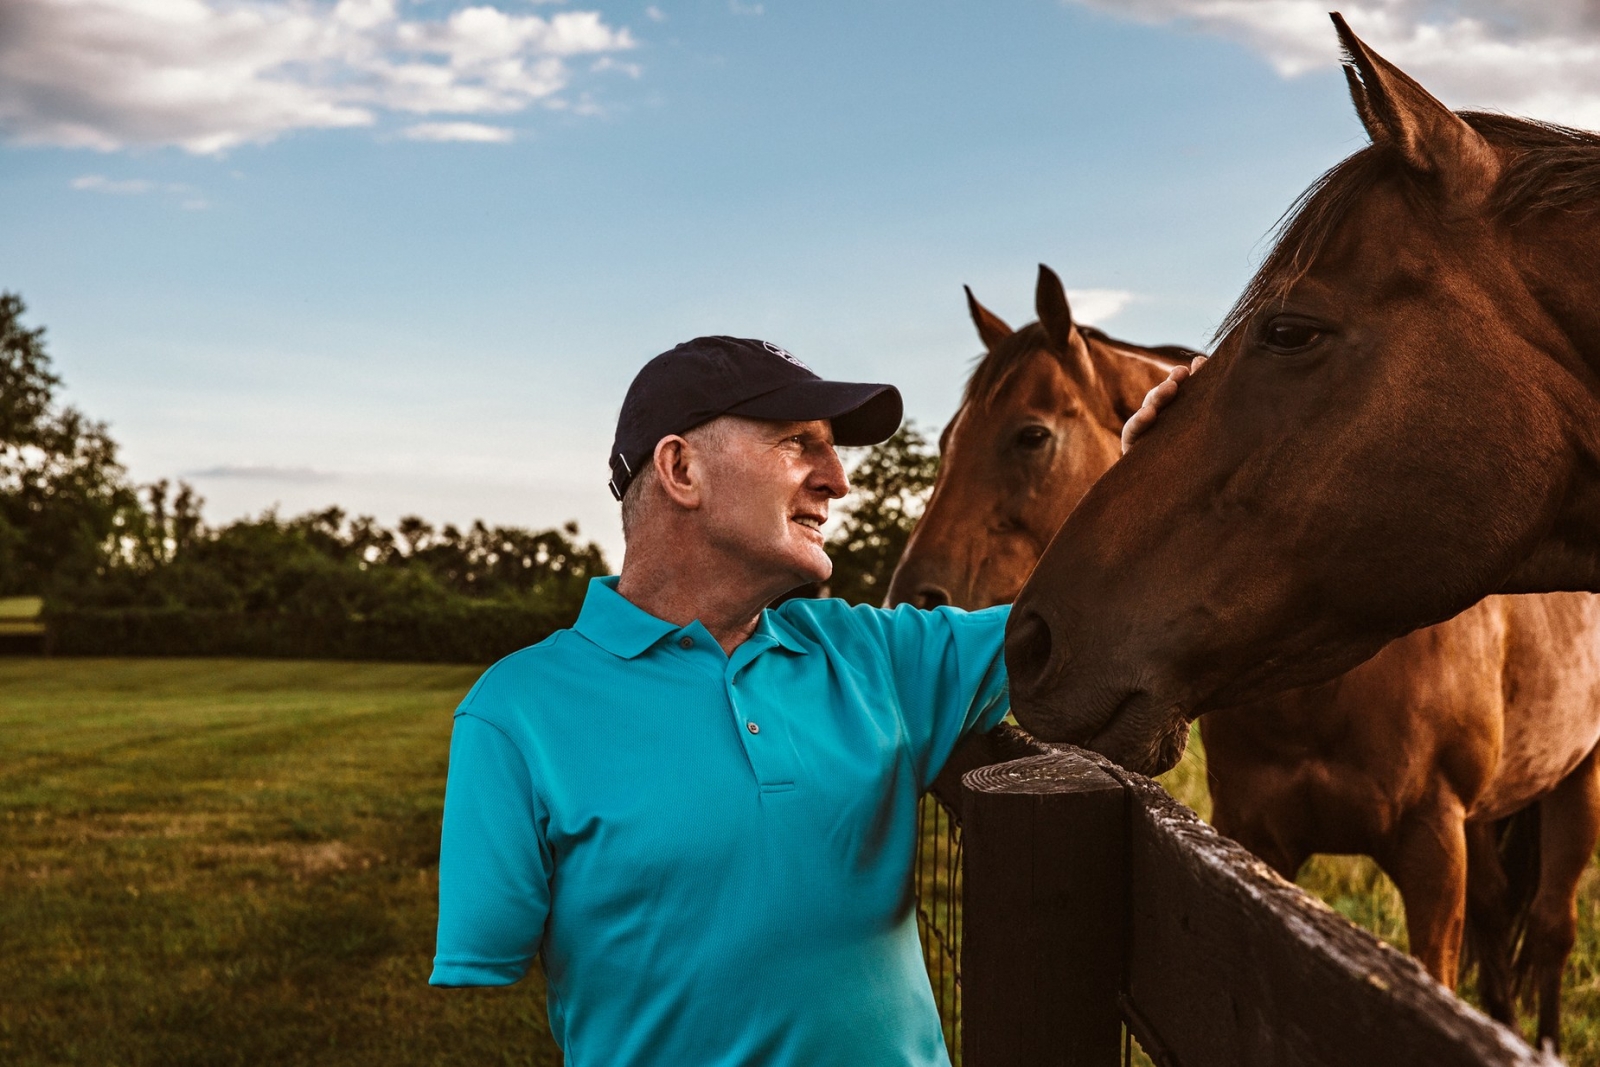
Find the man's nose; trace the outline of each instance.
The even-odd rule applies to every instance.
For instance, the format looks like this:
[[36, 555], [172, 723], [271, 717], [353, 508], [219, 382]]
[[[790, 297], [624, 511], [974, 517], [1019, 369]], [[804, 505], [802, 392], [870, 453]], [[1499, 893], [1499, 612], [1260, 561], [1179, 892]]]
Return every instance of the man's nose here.
[[850, 486], [848, 476], [845, 471], [841, 460], [836, 451], [831, 446], [828, 451], [828, 456], [819, 473], [818, 488], [826, 490], [832, 498], [841, 498], [848, 494]]

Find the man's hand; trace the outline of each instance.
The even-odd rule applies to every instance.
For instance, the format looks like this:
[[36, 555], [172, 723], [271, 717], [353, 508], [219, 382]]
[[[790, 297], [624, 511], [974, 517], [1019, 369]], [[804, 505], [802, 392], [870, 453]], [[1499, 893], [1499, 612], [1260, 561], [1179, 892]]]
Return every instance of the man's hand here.
[[1192, 374], [1198, 372], [1207, 361], [1208, 357], [1200, 355], [1194, 357], [1189, 365], [1179, 364], [1170, 370], [1167, 378], [1149, 391], [1143, 401], [1141, 406], [1127, 421], [1122, 429], [1121, 440], [1122, 452], [1124, 456], [1139, 437], [1143, 435], [1156, 420], [1160, 411], [1177, 395], [1180, 383]]

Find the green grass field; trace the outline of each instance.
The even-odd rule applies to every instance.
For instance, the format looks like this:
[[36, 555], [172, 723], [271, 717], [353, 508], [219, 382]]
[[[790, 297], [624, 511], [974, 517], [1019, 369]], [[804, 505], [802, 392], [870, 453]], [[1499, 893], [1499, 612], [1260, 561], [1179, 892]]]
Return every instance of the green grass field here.
[[478, 673], [476, 668], [225, 660], [0, 660], [0, 997], [0, 1063], [89, 1065], [552, 1064], [559, 1062], [545, 1026], [542, 984], [536, 974], [510, 989], [439, 991], [425, 985], [432, 952], [439, 822], [452, 708]]
[[[0, 1062], [10, 1067], [41, 1065], [471, 1064], [556, 1064], [559, 1059], [545, 1027], [542, 984], [536, 973], [510, 990], [437, 991], [425, 986], [432, 951], [438, 832], [452, 708], [479, 671], [466, 667], [219, 660], [0, 660], [0, 1039]], [[1366, 860], [1322, 856], [1309, 865], [1300, 882], [1347, 916], [1404, 948], [1403, 912], [1393, 886]], [[1590, 871], [1580, 902], [1582, 933], [1567, 974], [1566, 1050], [1570, 1063], [1600, 1066], [1600, 883]], [[1197, 746], [1163, 782], [1179, 798], [1206, 813], [1203, 755]]]

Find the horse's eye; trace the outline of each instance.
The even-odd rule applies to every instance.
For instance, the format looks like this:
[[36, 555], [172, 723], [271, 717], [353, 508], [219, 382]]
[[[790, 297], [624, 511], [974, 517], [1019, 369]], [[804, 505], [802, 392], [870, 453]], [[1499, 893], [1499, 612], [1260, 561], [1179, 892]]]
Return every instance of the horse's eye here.
[[1035, 450], [1040, 448], [1049, 441], [1052, 435], [1046, 427], [1038, 425], [1031, 425], [1023, 428], [1017, 434], [1016, 442], [1018, 446], [1026, 450]]
[[1300, 319], [1283, 317], [1272, 319], [1263, 330], [1262, 340], [1264, 347], [1281, 354], [1297, 353], [1310, 348], [1323, 337], [1324, 331], [1313, 323]]

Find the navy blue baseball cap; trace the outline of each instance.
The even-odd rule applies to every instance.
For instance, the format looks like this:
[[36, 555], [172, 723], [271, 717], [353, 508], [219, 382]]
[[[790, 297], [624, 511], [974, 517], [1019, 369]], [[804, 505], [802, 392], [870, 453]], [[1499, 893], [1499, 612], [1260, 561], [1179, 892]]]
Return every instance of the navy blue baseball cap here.
[[623, 402], [610, 455], [610, 490], [621, 501], [629, 483], [651, 460], [661, 438], [684, 433], [724, 414], [785, 421], [830, 420], [837, 445], [872, 445], [888, 439], [899, 427], [903, 412], [902, 398], [894, 385], [825, 381], [787, 351], [771, 342], [722, 336], [695, 338], [653, 358], [636, 375]]

